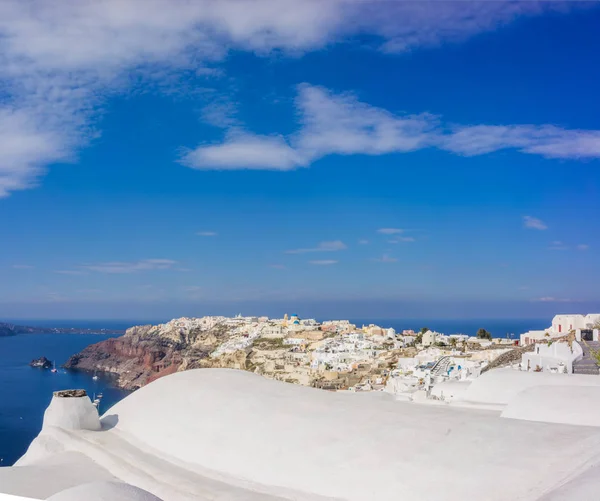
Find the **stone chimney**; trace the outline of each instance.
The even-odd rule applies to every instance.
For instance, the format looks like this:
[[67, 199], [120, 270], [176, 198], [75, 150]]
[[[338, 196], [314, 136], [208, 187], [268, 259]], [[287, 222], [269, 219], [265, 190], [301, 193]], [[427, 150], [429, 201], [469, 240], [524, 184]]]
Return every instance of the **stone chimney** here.
[[91, 430], [96, 431], [101, 429], [98, 412], [88, 396], [85, 390], [61, 390], [53, 393], [52, 401], [44, 413], [43, 428], [50, 426], [73, 430]]

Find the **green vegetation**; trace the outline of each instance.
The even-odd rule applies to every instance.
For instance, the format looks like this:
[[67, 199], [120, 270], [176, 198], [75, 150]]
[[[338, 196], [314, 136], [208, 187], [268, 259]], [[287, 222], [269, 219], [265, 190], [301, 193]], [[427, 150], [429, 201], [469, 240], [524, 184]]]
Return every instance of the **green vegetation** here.
[[422, 329], [421, 327], [420, 333], [423, 334], [428, 331], [431, 330], [427, 327], [423, 327]]
[[478, 337], [476, 338], [483, 339], [492, 340], [492, 334], [486, 330], [482, 328], [480, 328], [477, 332], [476, 336]]
[[254, 339], [253, 347], [257, 349], [264, 350], [270, 350], [281, 349], [286, 347], [283, 342], [283, 338], [261, 338]]
[[596, 364], [600, 365], [600, 350], [592, 350], [591, 353], [593, 359], [595, 360]]

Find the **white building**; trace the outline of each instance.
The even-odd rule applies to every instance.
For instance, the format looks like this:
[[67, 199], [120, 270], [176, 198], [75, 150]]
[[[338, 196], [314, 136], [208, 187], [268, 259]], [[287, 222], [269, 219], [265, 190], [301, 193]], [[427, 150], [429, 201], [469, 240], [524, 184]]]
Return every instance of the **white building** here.
[[550, 339], [563, 336], [573, 331], [592, 329], [596, 325], [600, 322], [600, 314], [589, 314], [585, 315], [577, 314], [566, 314], [564, 315], [556, 315], [553, 319], [550, 327], [543, 330], [534, 330], [521, 334], [520, 339], [520, 345], [526, 345], [531, 344], [537, 341], [545, 339]]
[[285, 335], [285, 331], [282, 325], [278, 324], [268, 324], [263, 327], [261, 335], [266, 338], [272, 339], [283, 338]]
[[435, 344], [438, 336], [441, 334], [436, 332], [429, 330], [422, 334], [422, 345], [426, 347]]
[[548, 344], [544, 343], [538, 343], [535, 347], [534, 352], [523, 353], [522, 357], [521, 368], [528, 370], [536, 370], [538, 367], [541, 371], [548, 372], [566, 373], [571, 374], [573, 371], [573, 362], [582, 358], [584, 352], [578, 342], [573, 342], [571, 347], [567, 342], [549, 342]]

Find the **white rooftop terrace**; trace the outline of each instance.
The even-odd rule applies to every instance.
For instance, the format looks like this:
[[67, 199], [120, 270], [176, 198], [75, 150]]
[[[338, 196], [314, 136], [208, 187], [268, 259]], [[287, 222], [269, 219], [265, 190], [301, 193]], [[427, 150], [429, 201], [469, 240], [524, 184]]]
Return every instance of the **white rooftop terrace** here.
[[[598, 463], [600, 447], [600, 406], [588, 406], [589, 419], [598, 425], [584, 426], [530, 421], [528, 417], [506, 418], [496, 411], [440, 405], [434, 406], [397, 402], [388, 394], [333, 393], [270, 380], [240, 370], [206, 369], [181, 372], [158, 380], [128, 396], [104, 415], [101, 431], [65, 429], [58, 426], [46, 426], [16, 467], [0, 469], [0, 491], [44, 499], [60, 490], [92, 480], [118, 479], [149, 491], [165, 501], [222, 499], [233, 500], [395, 500], [400, 499], [454, 501], [483, 498], [487, 501], [571, 499], [570, 494], [588, 486], [595, 495], [600, 488], [600, 482], [589, 468]], [[592, 400], [600, 401], [595, 377], [517, 373], [506, 378], [509, 371], [491, 371], [474, 382], [467, 391], [474, 398], [508, 402], [520, 396], [522, 390], [533, 391], [536, 402], [547, 406], [534, 417], [542, 422], [557, 408], [568, 406], [580, 409]], [[547, 376], [561, 379], [562, 392], [535, 389], [549, 387]], [[567, 391], [571, 381], [578, 391]], [[580, 474], [582, 482], [571, 482]], [[538, 381], [528, 376], [542, 376]]]

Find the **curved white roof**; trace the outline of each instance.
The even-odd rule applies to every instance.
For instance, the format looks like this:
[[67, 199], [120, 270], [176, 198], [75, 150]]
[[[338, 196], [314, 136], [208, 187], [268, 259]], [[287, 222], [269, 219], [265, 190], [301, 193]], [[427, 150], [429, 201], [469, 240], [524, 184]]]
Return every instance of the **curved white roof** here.
[[[501, 419], [497, 413], [482, 411], [399, 403], [387, 398], [365, 398], [359, 394], [334, 393], [273, 381], [242, 371], [212, 369], [182, 372], [159, 380], [136, 392], [112, 408], [108, 413], [119, 418], [113, 431], [125, 434], [159, 452], [163, 457], [217, 471], [229, 478], [248, 480], [275, 494], [295, 491], [350, 500], [434, 499], [455, 500], [474, 499], [486, 492], [486, 500], [535, 499], [529, 493], [554, 487], [560, 479], [595, 453], [600, 443], [600, 431], [596, 428], [574, 427]], [[499, 488], [497, 478], [511, 478]]]
[[115, 482], [91, 482], [93, 483], [84, 484], [62, 491], [48, 498], [48, 501], [162, 501], [161, 499], [146, 491], [128, 484]]

